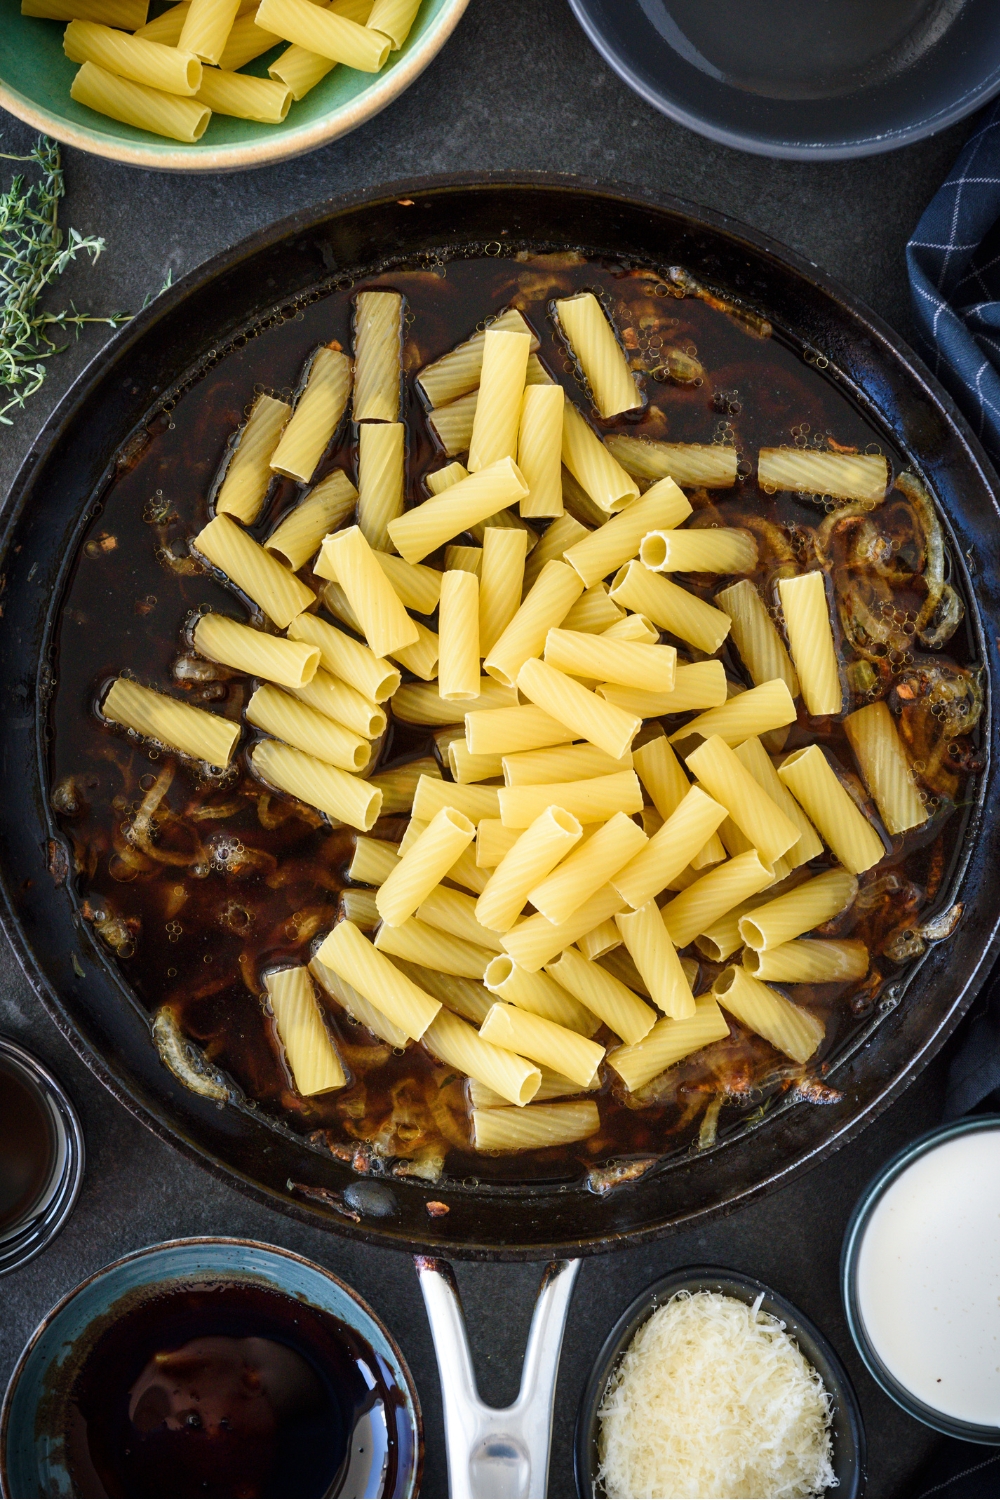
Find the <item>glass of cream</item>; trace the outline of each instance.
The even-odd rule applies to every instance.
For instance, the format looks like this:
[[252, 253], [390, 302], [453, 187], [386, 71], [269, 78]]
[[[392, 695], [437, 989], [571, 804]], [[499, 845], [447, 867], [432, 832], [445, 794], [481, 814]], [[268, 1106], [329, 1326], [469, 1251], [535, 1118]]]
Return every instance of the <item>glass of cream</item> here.
[[849, 1327], [861, 1356], [874, 1379], [909, 1414], [934, 1429], [974, 1443], [1000, 1445], [1000, 1115], [971, 1117], [940, 1127], [912, 1143], [886, 1165], [863, 1193], [845, 1235], [841, 1267], [842, 1291]]

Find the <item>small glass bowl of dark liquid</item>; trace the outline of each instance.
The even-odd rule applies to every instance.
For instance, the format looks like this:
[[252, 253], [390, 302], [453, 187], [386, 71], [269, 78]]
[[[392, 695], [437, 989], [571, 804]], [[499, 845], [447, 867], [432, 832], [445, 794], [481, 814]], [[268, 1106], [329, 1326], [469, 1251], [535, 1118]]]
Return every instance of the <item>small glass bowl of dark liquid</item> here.
[[74, 1205], [83, 1175], [84, 1145], [82, 1132], [74, 1107], [59, 1083], [35, 1056], [7, 1037], [0, 1036], [0, 1275], [17, 1269], [42, 1250], [61, 1229]]

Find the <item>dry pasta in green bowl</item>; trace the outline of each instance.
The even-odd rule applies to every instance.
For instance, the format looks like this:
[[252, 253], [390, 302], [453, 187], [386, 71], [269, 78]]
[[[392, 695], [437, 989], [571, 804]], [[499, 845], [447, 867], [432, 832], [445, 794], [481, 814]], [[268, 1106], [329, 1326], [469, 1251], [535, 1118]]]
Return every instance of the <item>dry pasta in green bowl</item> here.
[[0, 0], [0, 105], [28, 123], [78, 148], [144, 168], [209, 171], [257, 166], [306, 152], [357, 127], [392, 101], [419, 75], [449, 37], [469, 0], [226, 0], [184, 0], [169, 6], [159, 0]]

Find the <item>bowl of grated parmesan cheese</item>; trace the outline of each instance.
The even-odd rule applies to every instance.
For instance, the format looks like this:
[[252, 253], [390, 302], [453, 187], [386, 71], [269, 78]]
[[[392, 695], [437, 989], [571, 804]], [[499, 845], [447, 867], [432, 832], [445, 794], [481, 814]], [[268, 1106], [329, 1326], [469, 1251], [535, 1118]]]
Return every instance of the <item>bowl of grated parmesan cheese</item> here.
[[847, 1374], [828, 1342], [796, 1308], [757, 1280], [718, 1268], [699, 1267], [675, 1272], [654, 1284], [625, 1311], [603, 1346], [582, 1401], [577, 1425], [575, 1459], [578, 1494], [587, 1497], [674, 1497], [786, 1500], [833, 1495], [846, 1500], [864, 1492], [865, 1442], [859, 1407]]

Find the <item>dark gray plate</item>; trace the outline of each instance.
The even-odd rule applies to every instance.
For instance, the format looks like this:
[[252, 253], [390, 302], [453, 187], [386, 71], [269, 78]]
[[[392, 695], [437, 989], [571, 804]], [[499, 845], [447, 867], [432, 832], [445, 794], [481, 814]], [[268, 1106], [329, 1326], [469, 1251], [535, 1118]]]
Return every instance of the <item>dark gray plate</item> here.
[[730, 146], [768, 156], [803, 159], [848, 157], [882, 152], [935, 133], [977, 109], [1000, 91], [1000, 6], [990, 0], [739, 0], [568, 0], [592, 44], [623, 79], [649, 103], [691, 129]]

